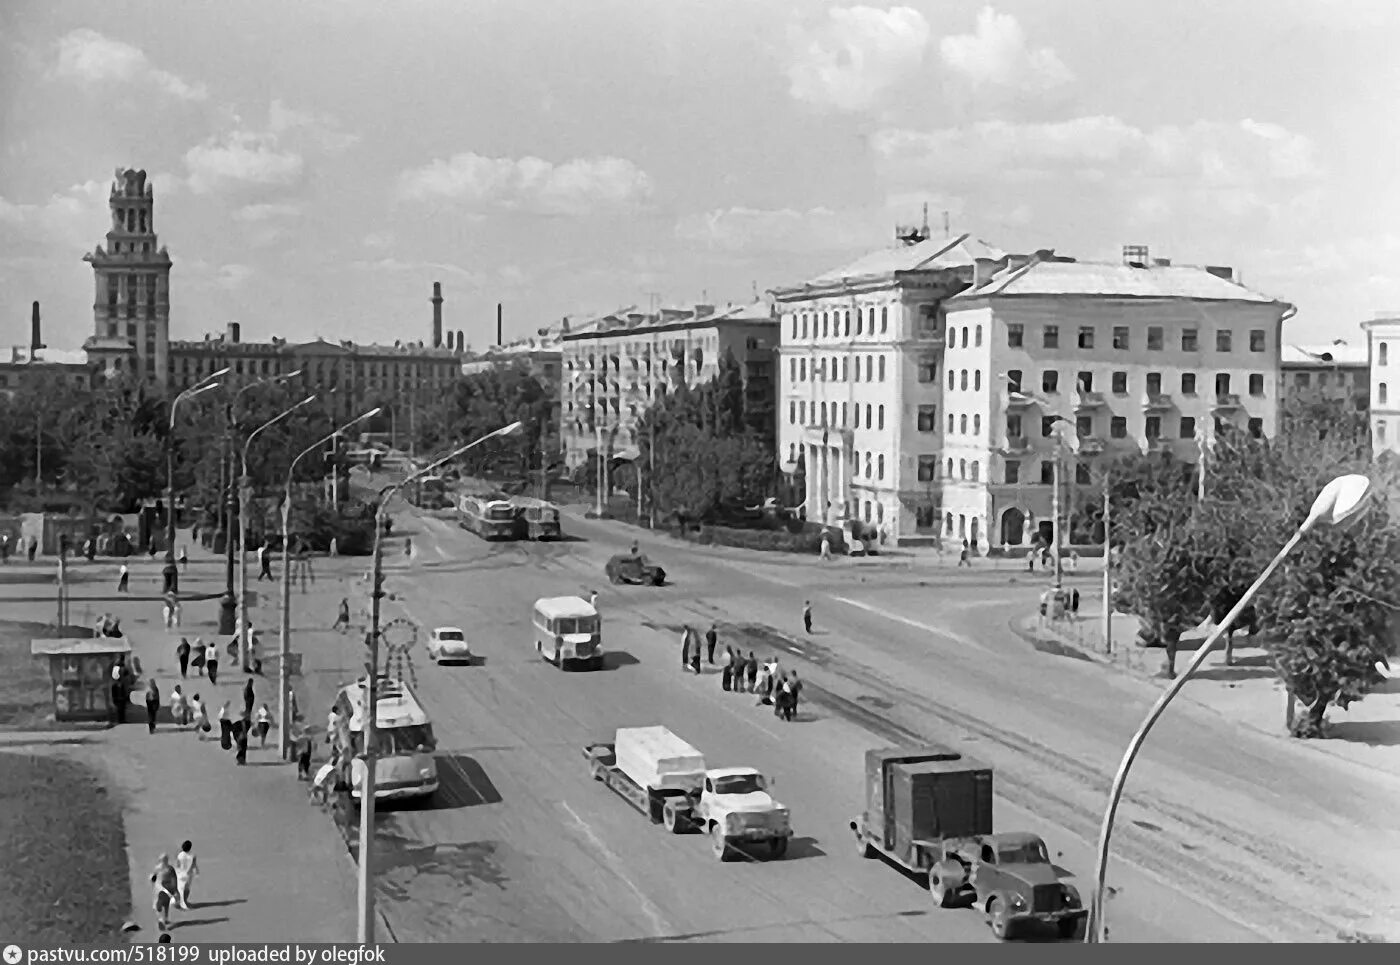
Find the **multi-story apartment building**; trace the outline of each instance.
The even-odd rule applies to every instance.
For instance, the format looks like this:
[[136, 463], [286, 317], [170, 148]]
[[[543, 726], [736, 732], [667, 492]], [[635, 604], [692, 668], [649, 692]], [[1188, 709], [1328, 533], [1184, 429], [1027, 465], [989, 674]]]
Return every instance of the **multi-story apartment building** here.
[[933, 436], [919, 457], [920, 477], [942, 490], [942, 535], [995, 549], [1026, 544], [1036, 531], [1050, 539], [1056, 462], [1065, 488], [1062, 520], [1069, 511], [1075, 486], [1092, 485], [1094, 460], [1125, 451], [1168, 451], [1185, 460], [1194, 459], [1219, 422], [1229, 422], [1256, 435], [1271, 435], [1277, 426], [1281, 329], [1294, 307], [1238, 285], [1229, 267], [1173, 266], [1166, 258], [1148, 261], [1145, 247], [1124, 248], [1125, 263], [1085, 263], [1067, 259], [1039, 259], [1006, 269], [948, 299], [941, 450]]
[[945, 331], [944, 304], [956, 293], [992, 277], [999, 269], [1027, 263], [1031, 256], [1008, 255], [966, 235], [935, 241], [916, 235], [900, 247], [879, 251], [801, 285], [776, 288], [772, 293], [782, 312], [778, 448], [785, 472], [804, 476], [806, 518], [834, 525], [857, 518], [875, 525], [892, 541], [907, 543], [937, 537], [942, 497], [932, 467], [941, 450]]
[[1325, 345], [1282, 345], [1280, 401], [1325, 402], [1343, 405], [1358, 411], [1365, 411], [1370, 405], [1370, 372], [1367, 348], [1363, 345], [1352, 345], [1341, 339]]
[[744, 369], [750, 411], [771, 410], [774, 387], [773, 359], [778, 345], [777, 320], [765, 302], [716, 310], [714, 305], [698, 305], [691, 309], [662, 309], [654, 314], [628, 308], [578, 325], [568, 324], [562, 333], [561, 414], [565, 464], [572, 469], [585, 464], [591, 453], [604, 452], [619, 460], [634, 459], [639, 452], [635, 431], [648, 406], [681, 385], [694, 386], [716, 377], [720, 360], [730, 352]]
[[1400, 312], [1378, 313], [1373, 320], [1363, 323], [1368, 339], [1370, 416], [1373, 450], [1378, 455], [1384, 452], [1400, 455], [1400, 401], [1392, 392], [1392, 386], [1397, 386], [1396, 391], [1400, 391], [1400, 360], [1392, 358], [1400, 347]]

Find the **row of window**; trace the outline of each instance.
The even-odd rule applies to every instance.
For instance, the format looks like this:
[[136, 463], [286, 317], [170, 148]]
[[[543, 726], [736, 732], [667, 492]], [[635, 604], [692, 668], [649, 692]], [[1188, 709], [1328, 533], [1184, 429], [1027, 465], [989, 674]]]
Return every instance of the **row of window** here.
[[[1075, 418], [1075, 432], [1081, 439], [1095, 437], [1098, 421], [1093, 415], [1081, 415]], [[1163, 438], [1163, 421], [1161, 416], [1146, 416], [1144, 424], [1144, 437], [1150, 440]], [[1128, 437], [1128, 425], [1126, 417], [1114, 416], [1109, 419], [1109, 439], [1123, 439]], [[1010, 438], [1019, 438], [1025, 436], [1023, 418], [1018, 415], [1007, 415], [1006, 420], [1006, 435]], [[1180, 417], [1178, 422], [1179, 438], [1190, 439], [1195, 437], [1198, 421], [1193, 417]], [[1040, 422], [1040, 437], [1047, 438], [1053, 437], [1055, 424], [1060, 421], [1060, 416], [1042, 416]], [[1250, 417], [1247, 424], [1249, 433], [1256, 438], [1262, 435], [1263, 419]], [[962, 416], [963, 433], [966, 433], [966, 417]], [[974, 432], [980, 431], [977, 427], [981, 423], [974, 421]], [[949, 424], [951, 433], [952, 419], [950, 415]]]
[[[1132, 349], [1132, 326], [1123, 325], [1112, 327], [1112, 349], [1127, 351]], [[1061, 347], [1060, 326], [1056, 324], [1046, 324], [1041, 327], [1042, 347], [1046, 349], [1057, 349]], [[1180, 333], [1180, 344], [1182, 352], [1197, 352], [1201, 350], [1198, 328], [1183, 328]], [[1165, 345], [1165, 329], [1161, 326], [1147, 326], [1146, 331], [1146, 348], [1151, 351], [1163, 350]], [[1077, 348], [1094, 350], [1096, 342], [1096, 326], [1080, 325], [1077, 334]], [[1025, 325], [1011, 322], [1007, 327], [1007, 345], [1011, 348], [1023, 348], [1025, 344]], [[1214, 329], [1216, 352], [1227, 353], [1233, 351], [1233, 329]], [[1248, 335], [1249, 351], [1258, 353], [1266, 351], [1267, 334], [1265, 329], [1250, 329]], [[956, 347], [955, 331], [949, 328], [949, 348]], [[961, 329], [963, 348], [968, 347], [968, 328]], [[977, 345], [981, 344], [980, 325], [977, 329]]]
[[[809, 313], [796, 313], [791, 316], [791, 339], [810, 338], [849, 337], [853, 335], [877, 334], [877, 311], [875, 307], [858, 306], [855, 310], [813, 312]], [[888, 307], [879, 307], [878, 312], [878, 334], [888, 333], [889, 315]]]
[[[862, 423], [862, 404], [812, 402], [810, 411], [812, 424], [844, 428], [862, 428], [883, 430], [885, 426], [885, 405], [864, 404], [864, 422]], [[789, 423], [795, 425], [808, 425], [808, 403], [804, 401], [789, 402]], [[921, 407], [920, 425], [922, 430], [924, 407]], [[853, 409], [854, 423], [850, 420]]]
[[[1040, 391], [1045, 394], [1057, 394], [1060, 389], [1060, 371], [1051, 369], [1042, 371]], [[1127, 395], [1129, 390], [1129, 372], [1119, 370], [1111, 373], [1110, 383], [1112, 395]], [[1161, 372], [1147, 372], [1145, 380], [1145, 390], [1148, 395], [1163, 395], [1163, 378]], [[1191, 396], [1197, 393], [1197, 373], [1187, 372], [1180, 375], [1180, 394]], [[1249, 395], [1259, 397], [1265, 395], [1265, 376], [1259, 372], [1248, 375]], [[1230, 373], [1217, 373], [1214, 380], [1214, 391], [1217, 396], [1230, 394], [1232, 381]], [[1082, 371], [1076, 374], [1076, 387], [1081, 392], [1094, 392], [1094, 372]], [[1009, 391], [1023, 393], [1023, 370], [1010, 370], [1006, 374]], [[962, 389], [968, 389], [968, 371], [962, 369], [957, 384]], [[980, 371], [974, 370], [973, 389], [980, 389]], [[948, 389], [954, 390], [954, 373], [951, 369], [948, 374]]]
[[[807, 357], [789, 358], [789, 378], [792, 383], [807, 382], [810, 371], [811, 381], [834, 382], [885, 382], [887, 358], [883, 355], [857, 355], [852, 366], [850, 356], [825, 356], [811, 360], [810, 370]], [[918, 380], [924, 383], [936, 381], [936, 362], [922, 362], [919, 367]]]

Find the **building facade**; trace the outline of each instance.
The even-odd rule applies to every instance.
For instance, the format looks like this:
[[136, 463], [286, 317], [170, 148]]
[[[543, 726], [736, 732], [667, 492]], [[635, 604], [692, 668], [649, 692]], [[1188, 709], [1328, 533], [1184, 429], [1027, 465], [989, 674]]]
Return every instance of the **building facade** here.
[[573, 469], [586, 464], [591, 453], [605, 452], [618, 459], [634, 459], [639, 452], [636, 429], [648, 406], [681, 385], [694, 386], [714, 378], [726, 353], [731, 353], [744, 369], [750, 411], [771, 406], [775, 384], [773, 368], [778, 342], [778, 322], [766, 302], [717, 310], [713, 305], [698, 305], [691, 309], [663, 309], [654, 314], [628, 309], [568, 326], [561, 334], [561, 433], [566, 467]]
[[1393, 393], [1398, 390], [1391, 387], [1400, 385], [1400, 363], [1394, 356], [1400, 348], [1400, 313], [1380, 313], [1375, 319], [1362, 324], [1368, 339], [1370, 417], [1373, 451], [1378, 456], [1384, 452], [1400, 455], [1400, 402]]
[[1325, 345], [1304, 345], [1284, 344], [1281, 355], [1281, 401], [1323, 402], [1341, 405], [1356, 411], [1365, 411], [1370, 405], [1371, 380], [1368, 352], [1366, 345], [1351, 345], [1342, 339]]
[[1093, 466], [1122, 452], [1166, 451], [1185, 461], [1195, 460], [1220, 423], [1230, 423], [1257, 436], [1273, 435], [1278, 424], [1282, 324], [1294, 311], [1292, 306], [1242, 287], [1227, 267], [1174, 266], [1164, 258], [1147, 262], [1145, 249], [1126, 248], [1124, 264], [1042, 259], [1007, 269], [948, 300], [941, 452], [921, 453], [919, 473], [943, 492], [940, 531], [945, 538], [994, 549], [1025, 546], [1038, 534], [1052, 539], [1053, 495], [1058, 461], [1063, 521], [1073, 507], [1076, 487], [1098, 486]]

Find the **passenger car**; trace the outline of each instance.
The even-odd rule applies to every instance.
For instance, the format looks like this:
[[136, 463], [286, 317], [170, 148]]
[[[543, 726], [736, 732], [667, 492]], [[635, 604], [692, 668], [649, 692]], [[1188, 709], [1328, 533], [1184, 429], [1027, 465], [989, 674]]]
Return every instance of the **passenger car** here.
[[623, 583], [637, 585], [647, 585], [660, 586], [664, 584], [666, 575], [664, 570], [661, 566], [651, 563], [644, 554], [619, 553], [610, 558], [605, 567], [605, 571], [611, 583], [616, 584]]
[[427, 646], [428, 657], [436, 663], [457, 662], [471, 664], [473, 657], [464, 633], [459, 627], [439, 627], [432, 630]]

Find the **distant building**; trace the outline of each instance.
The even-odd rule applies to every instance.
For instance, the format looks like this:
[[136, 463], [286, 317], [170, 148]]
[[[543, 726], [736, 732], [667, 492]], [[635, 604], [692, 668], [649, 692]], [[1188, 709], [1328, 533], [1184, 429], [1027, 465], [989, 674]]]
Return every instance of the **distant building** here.
[[1341, 339], [1325, 345], [1283, 345], [1281, 356], [1281, 401], [1329, 402], [1342, 403], [1361, 412], [1369, 407], [1371, 385], [1368, 349], [1366, 345], [1352, 345]]
[[1400, 455], [1400, 402], [1391, 388], [1400, 384], [1400, 360], [1395, 357], [1400, 347], [1400, 312], [1378, 314], [1374, 319], [1362, 324], [1368, 339], [1370, 402], [1370, 415], [1373, 449], [1377, 456], [1384, 451]]
[[32, 306], [30, 343], [26, 346], [13, 346], [7, 356], [0, 356], [0, 393], [10, 396], [26, 384], [65, 382], [75, 388], [84, 389], [91, 387], [94, 377], [93, 368], [82, 351], [49, 350], [42, 340], [39, 303], [35, 301]]
[[649, 406], [682, 384], [692, 387], [715, 378], [725, 353], [732, 353], [744, 370], [749, 411], [771, 411], [776, 380], [773, 368], [778, 342], [778, 322], [766, 302], [718, 309], [712, 305], [698, 305], [691, 309], [664, 309], [652, 314], [631, 308], [568, 325], [562, 332], [561, 432], [566, 465], [572, 469], [587, 463], [590, 453], [605, 452], [618, 459], [634, 459], [639, 452], [637, 426]]

